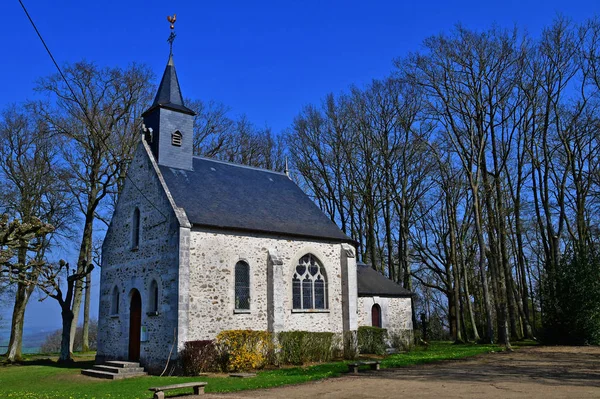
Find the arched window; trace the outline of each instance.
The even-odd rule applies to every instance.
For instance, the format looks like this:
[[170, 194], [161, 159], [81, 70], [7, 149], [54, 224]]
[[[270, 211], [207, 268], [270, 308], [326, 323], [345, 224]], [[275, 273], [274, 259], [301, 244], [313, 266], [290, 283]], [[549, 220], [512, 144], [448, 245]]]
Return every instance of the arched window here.
[[137, 250], [139, 246], [140, 238], [140, 212], [139, 208], [136, 207], [133, 214], [132, 223], [132, 248], [133, 250]]
[[182, 144], [182, 136], [181, 132], [177, 130], [172, 135], [172, 145], [175, 146], [181, 146]]
[[235, 310], [250, 310], [250, 280], [249, 265], [243, 261], [238, 261], [235, 266]]
[[379, 305], [375, 303], [372, 307], [371, 311], [372, 315], [372, 326], [381, 328], [382, 327], [381, 318], [381, 309]]
[[157, 281], [153, 279], [151, 282], [149, 292], [149, 312], [153, 313], [157, 313], [159, 308], [159, 296], [158, 285]]
[[292, 300], [293, 304], [293, 309], [328, 309], [328, 302], [327, 281], [325, 271], [323, 267], [315, 256], [311, 254], [307, 254], [300, 259], [293, 276], [292, 283], [293, 296]]
[[112, 293], [111, 310], [111, 315], [115, 315], [119, 313], [119, 291], [117, 286], [116, 285], [113, 289]]

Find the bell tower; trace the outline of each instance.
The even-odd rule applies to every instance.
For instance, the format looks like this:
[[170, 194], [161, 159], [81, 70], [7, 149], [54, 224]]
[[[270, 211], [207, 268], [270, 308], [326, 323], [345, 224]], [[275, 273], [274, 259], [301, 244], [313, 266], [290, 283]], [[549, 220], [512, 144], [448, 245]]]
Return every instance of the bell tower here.
[[171, 24], [171, 33], [168, 40], [170, 44], [170, 51], [169, 58], [153, 103], [142, 115], [146, 129], [145, 137], [158, 164], [179, 169], [192, 170], [193, 144], [193, 125], [195, 112], [185, 106], [178, 81], [173, 58], [172, 47], [175, 38], [174, 27], [176, 15], [167, 18]]

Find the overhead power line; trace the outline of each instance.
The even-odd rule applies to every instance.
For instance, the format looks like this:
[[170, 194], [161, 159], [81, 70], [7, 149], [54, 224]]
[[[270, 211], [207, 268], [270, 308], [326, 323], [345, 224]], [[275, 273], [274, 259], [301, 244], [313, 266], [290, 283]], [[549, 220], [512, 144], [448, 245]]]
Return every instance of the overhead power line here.
[[[18, 0], [31, 24], [47, 52], [52, 61], [73, 97], [73, 99], [79, 106], [83, 112], [85, 117], [87, 120], [91, 129], [95, 132], [98, 137], [100, 136], [86, 110], [77, 97], [69, 82], [63, 73], [60, 67], [33, 20], [25, 6], [21, 0]], [[146, 201], [162, 215], [166, 222], [167, 217], [160, 208], [155, 205], [143, 192], [135, 183], [126, 172], [125, 176]], [[117, 158], [107, 144], [101, 139], [98, 141], [104, 146], [106, 150], [113, 158]]]

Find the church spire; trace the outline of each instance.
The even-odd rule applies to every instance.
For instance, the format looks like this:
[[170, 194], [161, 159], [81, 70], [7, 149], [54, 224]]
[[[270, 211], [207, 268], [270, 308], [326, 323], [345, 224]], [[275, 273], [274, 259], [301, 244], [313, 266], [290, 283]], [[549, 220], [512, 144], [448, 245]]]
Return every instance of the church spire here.
[[144, 124], [151, 133], [146, 135], [145, 139], [159, 165], [178, 169], [193, 170], [193, 127], [195, 112], [185, 106], [174, 64], [172, 49], [175, 34], [173, 30], [176, 16], [167, 18], [171, 25], [171, 33], [168, 40], [170, 47], [169, 58], [152, 106], [142, 114], [144, 120]]
[[172, 17], [168, 15], [167, 19], [170, 23], [171, 32], [168, 40], [170, 47], [169, 59], [164, 72], [156, 95], [152, 105], [145, 113], [149, 112], [156, 107], [162, 107], [181, 112], [193, 115], [195, 115], [194, 111], [191, 110], [185, 106], [175, 68], [172, 49], [176, 35], [174, 31], [174, 24], [176, 20], [176, 13]]

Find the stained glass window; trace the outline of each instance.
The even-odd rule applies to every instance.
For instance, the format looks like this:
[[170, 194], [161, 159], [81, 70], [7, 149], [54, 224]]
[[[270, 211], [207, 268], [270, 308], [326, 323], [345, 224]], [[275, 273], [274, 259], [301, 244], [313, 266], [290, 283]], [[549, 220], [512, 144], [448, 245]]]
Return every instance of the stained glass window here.
[[292, 279], [293, 309], [300, 309], [304, 310], [317, 309], [328, 309], [327, 290], [327, 281], [325, 271], [323, 267], [315, 256], [311, 254], [307, 254], [300, 259]]

